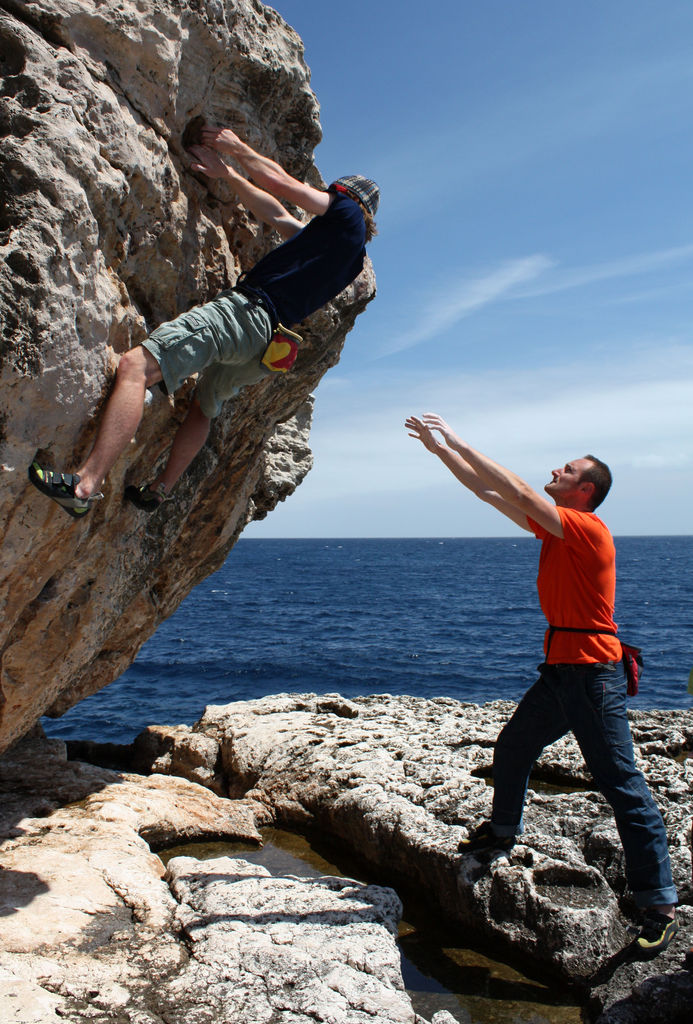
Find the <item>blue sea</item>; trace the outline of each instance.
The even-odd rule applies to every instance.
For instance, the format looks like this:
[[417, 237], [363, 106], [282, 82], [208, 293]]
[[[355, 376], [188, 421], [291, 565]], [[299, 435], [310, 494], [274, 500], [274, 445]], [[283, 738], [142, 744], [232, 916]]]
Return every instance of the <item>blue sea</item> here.
[[[241, 539], [219, 571], [200, 584], [142, 648], [134, 664], [117, 680], [57, 720], [43, 720], [49, 736], [127, 743], [149, 724], [194, 723], [207, 704], [220, 704], [281, 692], [338, 692], [348, 697], [376, 693], [408, 694], [428, 698], [443, 695], [465, 701], [518, 700], [535, 677], [545, 625], [534, 589], [540, 544], [530, 537], [514, 539], [399, 539], [289, 540]], [[633, 708], [692, 708], [693, 699], [686, 689], [693, 662], [693, 536], [617, 538], [617, 581], [616, 618], [622, 638], [643, 648], [645, 667], [640, 694], [630, 702]]]

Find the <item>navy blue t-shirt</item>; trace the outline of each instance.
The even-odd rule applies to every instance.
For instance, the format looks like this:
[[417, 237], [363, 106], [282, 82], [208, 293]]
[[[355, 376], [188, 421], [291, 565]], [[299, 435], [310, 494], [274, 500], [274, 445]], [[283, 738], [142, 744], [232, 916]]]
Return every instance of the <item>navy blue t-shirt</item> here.
[[359, 205], [348, 196], [337, 194], [326, 212], [313, 218], [301, 231], [265, 256], [243, 277], [242, 284], [266, 294], [276, 309], [279, 320], [286, 326], [299, 323], [310, 314], [323, 306], [351, 283], [362, 270], [365, 256], [365, 220]]

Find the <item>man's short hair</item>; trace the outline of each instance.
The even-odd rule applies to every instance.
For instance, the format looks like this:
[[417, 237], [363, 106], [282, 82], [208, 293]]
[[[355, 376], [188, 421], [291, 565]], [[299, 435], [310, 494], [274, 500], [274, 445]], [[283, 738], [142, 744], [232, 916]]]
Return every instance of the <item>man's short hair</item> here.
[[594, 488], [592, 500], [592, 510], [596, 509], [603, 501], [606, 497], [610, 489], [612, 482], [612, 475], [608, 466], [602, 461], [592, 455], [588, 454], [583, 457], [592, 463], [592, 466], [582, 472], [580, 482], [589, 482], [593, 484]]

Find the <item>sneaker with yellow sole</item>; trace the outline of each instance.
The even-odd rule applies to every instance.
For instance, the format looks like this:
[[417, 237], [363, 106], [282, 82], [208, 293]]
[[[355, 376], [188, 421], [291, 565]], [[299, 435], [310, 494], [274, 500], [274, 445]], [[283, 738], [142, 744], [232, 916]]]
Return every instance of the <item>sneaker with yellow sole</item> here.
[[640, 933], [635, 942], [635, 946], [639, 955], [644, 958], [654, 957], [666, 949], [676, 934], [678, 926], [675, 919], [653, 910], [647, 910], [642, 924]]

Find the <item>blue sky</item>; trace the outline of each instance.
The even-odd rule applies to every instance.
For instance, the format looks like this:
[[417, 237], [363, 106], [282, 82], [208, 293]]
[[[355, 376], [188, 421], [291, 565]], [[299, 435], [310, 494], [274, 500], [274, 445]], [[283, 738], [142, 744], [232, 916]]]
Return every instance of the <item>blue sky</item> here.
[[444, 0], [428, 5], [390, 0], [353, 1], [339, 6], [313, 0], [287, 0], [274, 6], [303, 39], [325, 136], [314, 155], [325, 180], [356, 172], [376, 178], [382, 191], [378, 236], [370, 246], [379, 292], [350, 335], [340, 362], [318, 387], [312, 441], [316, 465], [296, 494], [244, 536], [485, 536], [517, 534], [518, 528], [468, 494], [403, 428], [408, 413], [440, 412], [466, 440], [542, 488], [552, 468], [589, 451], [611, 464], [616, 483], [600, 512], [615, 534], [693, 533], [693, 226], [691, 216], [693, 89], [693, 4], [688, 0], [582, 0], [572, 3], [553, 0]]

